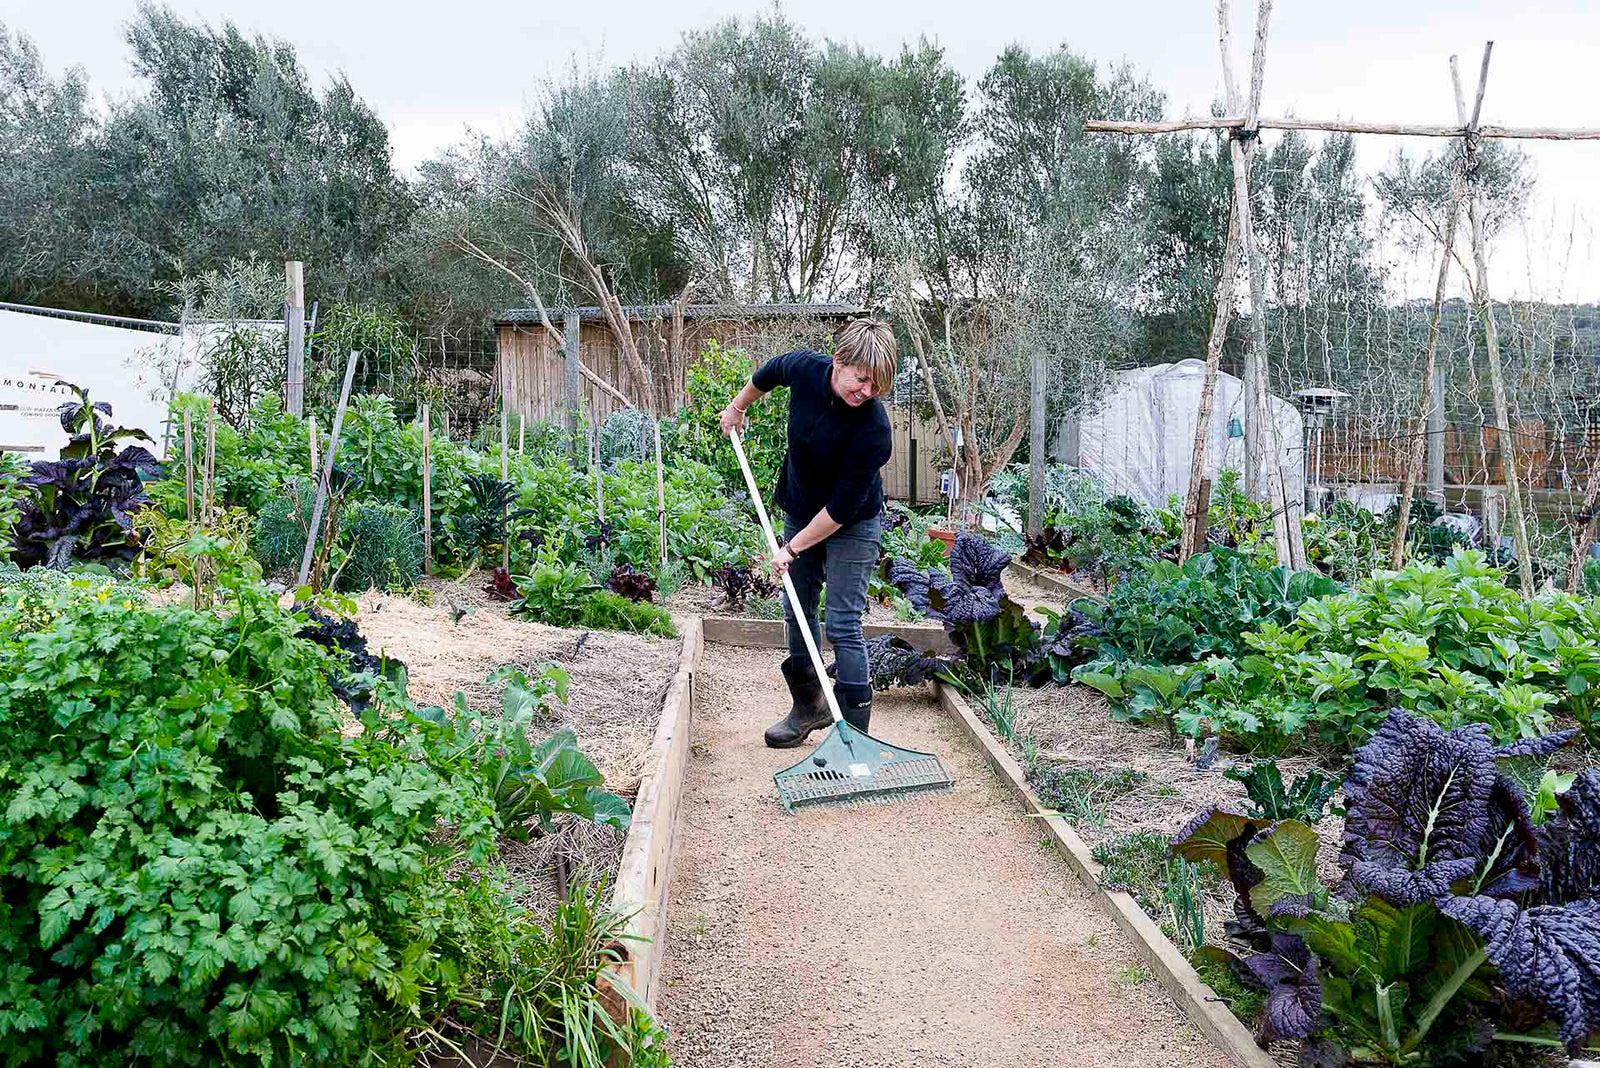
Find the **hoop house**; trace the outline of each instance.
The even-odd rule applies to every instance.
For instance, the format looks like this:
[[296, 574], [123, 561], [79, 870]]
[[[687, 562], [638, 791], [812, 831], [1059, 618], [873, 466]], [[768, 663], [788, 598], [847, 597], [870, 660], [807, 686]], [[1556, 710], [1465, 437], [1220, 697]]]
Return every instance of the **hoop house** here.
[[[1078, 435], [1079, 457], [1057, 456], [1058, 461], [1072, 463], [1100, 478], [1107, 494], [1127, 494], [1152, 506], [1164, 506], [1170, 496], [1187, 494], [1196, 419], [1205, 371], [1204, 360], [1191, 359], [1120, 372], [1103, 404], [1082, 419]], [[1244, 429], [1246, 406], [1245, 384], [1237, 377], [1218, 372], [1205, 471], [1213, 478], [1224, 468], [1244, 471], [1246, 455]], [[1304, 451], [1302, 416], [1292, 401], [1273, 395], [1269, 402], [1276, 420], [1289, 500], [1303, 500], [1305, 479], [1301, 461]], [[1070, 435], [1057, 434], [1057, 442], [1069, 441]]]

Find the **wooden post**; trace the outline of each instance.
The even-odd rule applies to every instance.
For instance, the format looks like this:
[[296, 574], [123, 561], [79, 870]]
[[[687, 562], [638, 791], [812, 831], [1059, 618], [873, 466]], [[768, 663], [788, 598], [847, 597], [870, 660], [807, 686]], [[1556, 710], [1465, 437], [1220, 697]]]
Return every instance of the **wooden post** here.
[[[1443, 451], [1442, 368], [1437, 359], [1443, 305], [1461, 207], [1466, 191], [1466, 175], [1463, 169], [1454, 176], [1442, 247], [1422, 378], [1419, 388], [1419, 412], [1412, 425], [1413, 436], [1407, 447], [1407, 457], [1399, 511], [1391, 551], [1390, 565], [1395, 571], [1401, 568], [1418, 471], [1424, 455], [1423, 427], [1427, 428], [1426, 448], [1428, 464], [1429, 492], [1437, 492], [1438, 503], [1443, 504]], [[1465, 126], [1467, 120], [1456, 56], [1450, 56], [1450, 68], [1459, 118]], [[1481, 104], [1487, 68], [1485, 63], [1480, 80], [1478, 99]], [[1434, 484], [1435, 462], [1438, 469], [1438, 484]], [[1438, 440], [1433, 439], [1436, 422], [1439, 430]]]
[[1031, 358], [1030, 437], [1029, 486], [1026, 528], [1029, 535], [1037, 537], [1043, 533], [1046, 475], [1045, 462], [1046, 414], [1046, 363], [1044, 353], [1035, 350]]
[[[502, 392], [500, 411], [500, 465], [502, 482], [509, 482], [508, 416], [505, 394]], [[510, 538], [509, 531], [506, 531], [502, 555], [502, 567], [509, 573], [509, 546]], [[502, 507], [502, 525], [507, 521], [509, 504]]]
[[592, 423], [588, 429], [589, 464], [594, 475], [597, 512], [597, 522], [603, 524], [605, 520], [605, 507], [603, 477], [600, 465], [598, 461], [597, 434]]
[[664, 567], [667, 561], [667, 535], [665, 519], [664, 478], [659, 419], [652, 415], [658, 499], [658, 510], [660, 549], [660, 563]]
[[1428, 496], [1442, 507], [1445, 503], [1445, 459], [1446, 437], [1445, 388], [1445, 368], [1443, 362], [1435, 360], [1432, 378], [1432, 391], [1433, 397], [1428, 417], [1427, 486]]
[[1212, 487], [1212, 479], [1206, 478], [1199, 483], [1198, 508], [1191, 518], [1185, 525], [1185, 533], [1195, 548], [1194, 553], [1202, 551], [1205, 545], [1208, 532], [1209, 515]]
[[336, 459], [343, 419], [347, 409], [351, 387], [359, 356], [357, 351], [352, 350], [348, 355], [347, 368], [333, 426], [331, 430], [305, 547], [298, 575], [299, 585], [304, 586], [308, 580], [313, 553], [331, 482], [331, 475]]
[[424, 569], [425, 573], [431, 575], [432, 571], [431, 473], [431, 423], [429, 402], [424, 400], [422, 407], [422, 501], [423, 509]]
[[215, 398], [208, 398], [206, 451], [205, 456], [202, 500], [203, 504], [202, 515], [204, 524], [208, 529], [213, 521], [213, 512], [215, 504], [214, 495], [215, 441], [216, 436], [215, 419]]
[[286, 324], [287, 346], [287, 366], [285, 408], [291, 414], [297, 416], [303, 415], [304, 399], [305, 316], [303, 265], [302, 261], [286, 261], [286, 279], [289, 298]]
[[190, 412], [186, 409], [183, 418], [185, 482], [186, 521], [190, 535], [194, 532], [193, 527], [196, 516], [196, 507], [193, 462], [192, 421]]
[[315, 477], [318, 464], [317, 431], [317, 425], [315, 416], [308, 417], [308, 434], [310, 470], [311, 476]]
[[[1518, 558], [1521, 593], [1526, 600], [1533, 597], [1532, 547], [1528, 537], [1521, 490], [1521, 480], [1517, 467], [1496, 326], [1488, 282], [1481, 196], [1475, 188], [1468, 202], [1468, 215], [1472, 241], [1476, 282], [1474, 294], [1484, 326], [1500, 453], [1507, 480], [1507, 512], [1511, 522]], [[1493, 41], [1485, 45], [1476, 101], [1472, 114], [1474, 125], [1480, 113]], [[1475, 169], [1480, 142], [1477, 136], [1469, 133], [1465, 145], [1465, 164], [1470, 174]], [[1459, 114], [1466, 114], [1458, 77], [1455, 84]]]
[[[1231, 138], [1235, 201], [1241, 244], [1248, 268], [1252, 310], [1252, 350], [1255, 356], [1253, 382], [1245, 382], [1249, 398], [1246, 412], [1253, 412], [1257, 423], [1254, 443], [1247, 442], [1247, 451], [1254, 459], [1255, 470], [1265, 476], [1268, 503], [1272, 511], [1275, 546], [1278, 562], [1298, 570], [1306, 567], [1300, 521], [1305, 502], [1288, 500], [1281, 462], [1281, 440], [1270, 402], [1265, 316], [1266, 300], [1264, 266], [1253, 235], [1248, 167], [1250, 158], [1239, 135]], [[1253, 121], [1259, 107], [1266, 37], [1272, 0], [1259, 0], [1247, 117]], [[1218, 0], [1224, 74], [1231, 107], [1237, 105], [1240, 94], [1232, 76], [1227, 44], [1227, 0]]]
[[446, 440], [450, 440], [450, 411], [446, 408], [442, 413], [441, 435]]
[[580, 371], [580, 352], [581, 324], [577, 311], [573, 309], [567, 312], [563, 337], [565, 362], [565, 413], [570, 453], [576, 461], [579, 455], [579, 420], [583, 404]]
[[1572, 559], [1570, 564], [1567, 587], [1570, 592], [1579, 593], [1583, 585], [1585, 562], [1590, 552], [1590, 546], [1600, 535], [1600, 516], [1595, 515], [1600, 502], [1600, 456], [1592, 457], [1588, 484], [1581, 513], [1575, 528]]

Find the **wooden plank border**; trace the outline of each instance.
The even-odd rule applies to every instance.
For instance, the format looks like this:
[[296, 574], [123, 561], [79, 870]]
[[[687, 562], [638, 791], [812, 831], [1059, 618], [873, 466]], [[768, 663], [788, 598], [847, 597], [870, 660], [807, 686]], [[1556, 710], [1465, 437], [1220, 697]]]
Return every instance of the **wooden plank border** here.
[[[1101, 866], [1094, 860], [1089, 848], [1064, 819], [1047, 817], [1038, 821], [1082, 884], [1125, 934], [1190, 1020], [1240, 1068], [1277, 1068], [1275, 1060], [1257, 1045], [1251, 1032], [1205, 984], [1179, 950], [1126, 892], [1105, 890], [1100, 881]], [[1048, 811], [1027, 786], [1024, 771], [955, 689], [936, 682], [934, 688], [941, 706], [958, 722], [1003, 782], [1008, 784], [1029, 812], [1037, 815]]]
[[[692, 737], [692, 719], [697, 675], [703, 654], [705, 637], [700, 617], [694, 616], [682, 624], [682, 648], [679, 667], [668, 688], [635, 803], [611, 903], [613, 908], [632, 917], [625, 927], [624, 951], [627, 959], [613, 971], [653, 1013], [667, 930], [667, 908], [679, 831], [679, 812]], [[613, 1015], [625, 1020], [625, 1005], [619, 998], [608, 1001]]]
[[1024, 578], [1036, 585], [1060, 594], [1070, 600], [1084, 598], [1103, 601], [1102, 597], [1055, 574], [1037, 569], [1013, 559], [1008, 566]]
[[[747, 617], [704, 616], [702, 620], [705, 640], [733, 646], [751, 648], [784, 648], [786, 644], [785, 621]], [[908, 624], [863, 624], [863, 633], [868, 637], [889, 634], [901, 637], [917, 649], [945, 654], [955, 651], [943, 626]], [[824, 639], [823, 648], [831, 645]]]

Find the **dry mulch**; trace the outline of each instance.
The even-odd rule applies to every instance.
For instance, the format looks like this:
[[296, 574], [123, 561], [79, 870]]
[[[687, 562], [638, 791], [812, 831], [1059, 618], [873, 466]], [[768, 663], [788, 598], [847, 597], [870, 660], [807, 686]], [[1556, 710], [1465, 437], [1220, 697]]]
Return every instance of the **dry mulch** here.
[[708, 646], [697, 684], [695, 738], [685, 792], [658, 1011], [670, 1031], [673, 1060], [686, 1068], [807, 1068], [834, 1063], [859, 1068], [992, 1065], [1051, 1068], [1067, 1065], [1223, 1067], [1227, 1060], [1198, 1033], [1135, 957], [1132, 947], [1089, 897], [954, 723], [920, 690], [878, 695], [873, 734], [899, 744], [939, 754], [956, 779], [956, 788], [886, 802], [817, 806], [785, 814], [770, 776], [804, 757], [805, 750], [766, 750], [760, 733], [789, 703], [777, 667], [780, 652]]

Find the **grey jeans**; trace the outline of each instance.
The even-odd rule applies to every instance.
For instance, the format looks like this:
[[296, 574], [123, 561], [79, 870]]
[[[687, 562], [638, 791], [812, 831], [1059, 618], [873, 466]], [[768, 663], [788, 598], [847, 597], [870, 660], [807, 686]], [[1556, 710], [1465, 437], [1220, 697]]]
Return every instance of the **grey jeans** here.
[[[817, 611], [824, 581], [827, 587], [825, 633], [834, 650], [838, 666], [837, 683], [867, 686], [870, 678], [861, 621], [866, 605], [869, 579], [880, 555], [881, 524], [877, 515], [841, 528], [827, 539], [797, 555], [789, 570], [808, 625], [820, 649], [823, 632], [818, 626]], [[810, 659], [787, 596], [783, 598], [789, 654], [799, 661]], [[794, 537], [811, 519], [800, 522], [785, 514], [784, 541]]]

